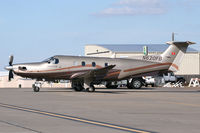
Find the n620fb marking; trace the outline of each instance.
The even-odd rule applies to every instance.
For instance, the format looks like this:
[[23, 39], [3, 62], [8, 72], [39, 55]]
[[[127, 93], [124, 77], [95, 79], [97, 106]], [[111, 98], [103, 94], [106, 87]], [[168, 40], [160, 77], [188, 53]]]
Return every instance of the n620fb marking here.
[[[22, 77], [34, 79], [38, 81], [44, 81], [67, 80], [72, 80], [72, 87], [76, 91], [80, 91], [85, 90], [91, 92], [95, 91], [94, 84], [98, 84], [106, 81], [106, 87], [111, 88], [118, 87], [110, 83], [117, 81], [124, 80], [128, 80], [127, 87], [130, 88], [141, 88], [143, 82], [142, 75], [153, 75], [164, 72], [169, 71], [177, 71], [178, 69], [184, 54], [189, 44], [196, 44], [188, 41], [184, 42], [177, 42], [171, 41], [173, 42], [167, 42], [170, 46], [165, 50], [163, 54], [159, 55], [143, 56], [133, 57], [132, 59], [124, 58], [113, 58], [91, 57], [69, 56], [64, 56], [58, 55], [50, 58], [41, 62], [35, 63], [12, 64], [13, 60], [13, 56], [10, 57], [9, 65], [5, 69], [9, 70], [9, 80], [13, 79], [13, 73]], [[40, 86], [38, 82], [36, 82], [34, 88], [36, 92], [40, 90]]]

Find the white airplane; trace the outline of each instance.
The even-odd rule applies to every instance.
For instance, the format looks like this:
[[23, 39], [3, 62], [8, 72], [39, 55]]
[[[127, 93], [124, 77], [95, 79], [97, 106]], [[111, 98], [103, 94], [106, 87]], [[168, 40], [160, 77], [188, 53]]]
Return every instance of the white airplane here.
[[[13, 77], [13, 73], [22, 77], [34, 79], [38, 81], [44, 81], [67, 80], [72, 80], [72, 88], [76, 91], [80, 91], [85, 90], [89, 92], [95, 91], [94, 84], [98, 84], [106, 81], [106, 88], [115, 88], [118, 86], [110, 84], [113, 82], [123, 80], [128, 80], [127, 87], [130, 88], [141, 88], [144, 82], [141, 75], [153, 75], [164, 72], [169, 71], [175, 71], [179, 70], [179, 66], [181, 63], [183, 56], [186, 51], [187, 47], [191, 44], [196, 44], [193, 42], [188, 41], [184, 42], [178, 42], [172, 41], [166, 43], [170, 45], [161, 55], [150, 55], [134, 57], [134, 59], [120, 58], [113, 58], [91, 57], [69, 56], [65, 56], [57, 55], [47, 59], [41, 62], [33, 63], [13, 64], [13, 56], [10, 56], [9, 66], [5, 67], [5, 69], [9, 70], [9, 81]], [[40, 83], [36, 82], [34, 87], [34, 91], [37, 92], [40, 90]]]

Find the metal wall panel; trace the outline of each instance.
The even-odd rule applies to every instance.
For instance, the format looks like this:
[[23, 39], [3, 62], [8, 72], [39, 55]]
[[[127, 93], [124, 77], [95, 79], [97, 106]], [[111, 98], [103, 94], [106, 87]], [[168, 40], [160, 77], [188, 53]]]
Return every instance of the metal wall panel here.
[[181, 75], [186, 75], [190, 74], [195, 75], [199, 74], [199, 53], [188, 53], [184, 56], [183, 60], [180, 65], [180, 69], [177, 73], [176, 71], [176, 74]]

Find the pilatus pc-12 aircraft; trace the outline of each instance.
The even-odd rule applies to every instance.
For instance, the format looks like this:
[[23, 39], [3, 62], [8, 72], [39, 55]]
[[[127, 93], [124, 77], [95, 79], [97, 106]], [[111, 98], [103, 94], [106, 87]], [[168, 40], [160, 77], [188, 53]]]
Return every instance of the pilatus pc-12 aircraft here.
[[107, 88], [113, 88], [117, 86], [110, 83], [123, 80], [127, 80], [127, 88], [139, 88], [143, 85], [143, 81], [142, 76], [147, 75], [153, 75], [168, 71], [177, 71], [188, 46], [188, 45], [196, 43], [190, 41], [182, 42], [171, 41], [166, 43], [170, 45], [161, 55], [150, 55], [134, 57], [132, 59], [124, 58], [113, 58], [91, 57], [69, 56], [65, 56], [57, 55], [47, 59], [41, 62], [33, 63], [13, 64], [13, 56], [10, 56], [9, 66], [5, 67], [9, 72], [9, 81], [13, 77], [13, 73], [22, 77], [27, 78], [36, 79], [35, 85], [33, 85], [34, 92], [38, 92], [40, 89], [40, 81], [70, 80], [72, 83], [72, 88], [76, 91], [80, 91], [84, 90], [90, 92], [96, 91], [95, 90], [94, 84], [99, 84], [105, 82]]

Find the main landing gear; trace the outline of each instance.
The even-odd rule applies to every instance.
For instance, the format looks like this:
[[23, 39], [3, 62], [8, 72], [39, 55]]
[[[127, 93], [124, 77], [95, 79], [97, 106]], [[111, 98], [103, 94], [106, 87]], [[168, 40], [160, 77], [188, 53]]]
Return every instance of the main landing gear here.
[[42, 87], [42, 83], [38, 81], [37, 81], [33, 84], [32, 88], [33, 86], [33, 91], [35, 92], [39, 92], [41, 87]]
[[117, 82], [107, 82], [105, 86], [107, 87], [105, 88], [113, 89], [117, 89], [118, 87]]
[[89, 79], [85, 79], [84, 81], [76, 80], [78, 81], [74, 80], [72, 82], [72, 87], [75, 91], [80, 92], [81, 91], [90, 92], [94, 92], [95, 90], [95, 89], [94, 85], [93, 85], [91, 80]]

